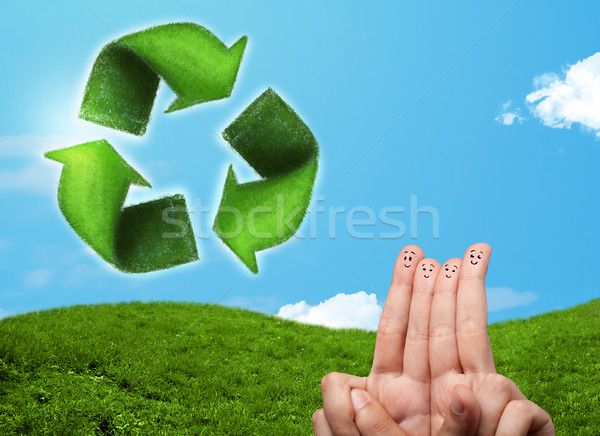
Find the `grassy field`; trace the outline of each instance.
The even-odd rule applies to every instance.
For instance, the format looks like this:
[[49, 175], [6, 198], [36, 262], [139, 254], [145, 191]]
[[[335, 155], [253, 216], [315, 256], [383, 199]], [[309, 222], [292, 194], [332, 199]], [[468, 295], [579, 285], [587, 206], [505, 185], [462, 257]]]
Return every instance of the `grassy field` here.
[[[0, 434], [141, 434], [296, 435], [311, 434], [311, 413], [321, 406], [320, 380], [327, 372], [338, 371], [367, 376], [373, 354], [375, 334], [357, 330], [332, 330], [321, 327], [303, 325], [249, 311], [225, 308], [221, 306], [179, 303], [133, 303], [127, 304], [70, 307], [6, 318], [0, 321]], [[495, 324], [489, 328], [499, 372], [512, 378], [529, 398], [544, 407], [553, 418], [559, 435], [600, 435], [600, 299], [587, 304], [529, 319]]]

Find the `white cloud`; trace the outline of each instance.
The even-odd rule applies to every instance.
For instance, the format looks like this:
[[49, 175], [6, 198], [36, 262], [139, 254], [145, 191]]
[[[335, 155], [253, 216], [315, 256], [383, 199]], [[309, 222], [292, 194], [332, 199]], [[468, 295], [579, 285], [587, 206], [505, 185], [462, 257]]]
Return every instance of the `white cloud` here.
[[516, 307], [529, 305], [538, 300], [537, 294], [530, 292], [519, 292], [507, 287], [486, 288], [488, 312], [493, 312]]
[[534, 83], [534, 87], [538, 89], [545, 87], [551, 84], [552, 83], [560, 80], [560, 78], [557, 74], [553, 73], [544, 73], [540, 75], [535, 77], [534, 77], [533, 81]]
[[565, 71], [562, 79], [554, 73], [547, 73], [534, 78], [534, 84], [537, 90], [527, 95], [526, 100], [530, 105], [531, 113], [545, 125], [554, 128], [565, 128], [570, 129], [573, 123], [578, 123], [585, 128], [594, 131], [600, 138], [600, 52], [599, 52], [571, 66]]
[[50, 280], [52, 275], [52, 271], [46, 268], [42, 268], [26, 272], [24, 276], [24, 282], [27, 287], [32, 288], [41, 288], [48, 284]]
[[521, 115], [521, 108], [519, 107], [515, 108], [513, 111], [509, 111], [513, 102], [509, 100], [501, 106], [503, 112], [495, 118], [495, 121], [499, 122], [504, 125], [512, 125], [516, 120], [520, 125], [526, 118]]
[[525, 118], [521, 116], [518, 112], [508, 112], [497, 116], [494, 120], [506, 125], [511, 125], [516, 121], [518, 121], [520, 125], [524, 119], [525, 121]]
[[352, 294], [348, 294], [340, 293], [333, 297], [315, 306], [310, 306], [304, 300], [294, 304], [288, 304], [281, 307], [277, 316], [307, 324], [321, 325], [334, 328], [361, 328], [367, 330], [377, 330], [377, 328], [382, 311], [382, 307], [377, 304], [377, 299], [375, 294], [368, 295], [363, 291]]

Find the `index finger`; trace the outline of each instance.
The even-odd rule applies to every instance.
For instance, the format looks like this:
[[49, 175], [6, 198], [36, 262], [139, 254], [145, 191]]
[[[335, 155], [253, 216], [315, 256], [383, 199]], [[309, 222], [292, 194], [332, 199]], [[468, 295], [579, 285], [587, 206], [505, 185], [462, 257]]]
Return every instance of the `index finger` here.
[[435, 259], [424, 259], [418, 264], [414, 277], [413, 290], [410, 308], [404, 355], [404, 374], [415, 380], [425, 383], [429, 383], [430, 379], [429, 352], [429, 322], [434, 286], [438, 274], [440, 270], [440, 265]]
[[329, 427], [334, 434], [354, 435], [358, 436], [361, 434], [356, 427], [354, 420], [354, 410], [352, 404], [350, 393], [352, 389], [366, 389], [366, 378], [340, 373], [333, 372], [326, 375], [321, 382], [321, 386], [323, 401], [323, 412]]
[[412, 292], [415, 268], [424, 257], [423, 251], [417, 245], [408, 245], [402, 249], [395, 263], [391, 286], [387, 296], [378, 328], [372, 369], [372, 373], [378, 374], [391, 372], [400, 375], [403, 370], [403, 358]]
[[495, 367], [487, 329], [487, 307], [485, 283], [485, 278], [491, 253], [491, 247], [484, 243], [476, 243], [467, 249], [463, 260], [459, 278], [457, 301], [457, 308], [456, 329], [459, 354], [461, 365], [465, 372], [480, 372], [491, 373], [495, 372]]
[[513, 400], [505, 408], [497, 428], [496, 436], [528, 435], [537, 436], [555, 436], [556, 434], [552, 420], [547, 412], [531, 401], [525, 400]]

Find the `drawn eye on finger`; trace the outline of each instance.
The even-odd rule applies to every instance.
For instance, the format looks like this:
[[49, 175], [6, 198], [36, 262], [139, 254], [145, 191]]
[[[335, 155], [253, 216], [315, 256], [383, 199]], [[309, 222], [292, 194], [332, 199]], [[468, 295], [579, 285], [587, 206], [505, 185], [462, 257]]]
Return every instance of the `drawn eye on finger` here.
[[481, 260], [484, 253], [483, 251], [472, 249], [469, 255], [471, 265], [477, 265]]
[[453, 264], [446, 264], [445, 263], [444, 268], [445, 277], [449, 279], [453, 277], [454, 273], [458, 270], [458, 266]]
[[404, 263], [403, 264], [405, 268], [409, 268], [413, 265], [412, 264], [413, 257], [416, 257], [416, 253], [412, 251], [406, 251], [402, 254], [404, 254], [403, 259]]
[[431, 273], [434, 271], [435, 265], [431, 264], [427, 265], [428, 264], [424, 263], [421, 265], [423, 272], [423, 277], [427, 279], [431, 277]]

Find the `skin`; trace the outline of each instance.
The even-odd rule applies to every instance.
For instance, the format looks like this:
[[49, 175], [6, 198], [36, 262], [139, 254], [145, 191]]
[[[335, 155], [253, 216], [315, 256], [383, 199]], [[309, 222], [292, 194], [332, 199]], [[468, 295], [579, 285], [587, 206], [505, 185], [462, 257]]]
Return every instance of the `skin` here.
[[455, 274], [459, 268], [456, 264], [456, 263], [460, 264], [461, 261], [456, 259], [451, 259], [452, 263], [446, 263], [443, 268], [444, 270], [443, 274], [447, 279], [451, 279]]
[[412, 250], [404, 250], [403, 255], [403, 266], [408, 269], [409, 268], [413, 267], [413, 258], [416, 258], [417, 254], [411, 249]]
[[555, 434], [552, 422], [547, 413], [526, 398], [512, 381], [496, 372], [487, 330], [487, 308], [484, 282], [492, 249], [487, 244], [479, 243], [468, 248], [463, 259], [451, 258], [441, 266], [434, 259], [424, 259], [423, 251], [418, 246], [410, 245], [401, 250], [395, 265], [392, 281], [378, 328], [372, 369], [368, 377], [360, 377], [332, 372], [322, 379], [323, 407], [313, 414], [313, 428], [316, 436], [361, 435], [412, 435], [547, 436]]
[[432, 263], [429, 263], [429, 264], [426, 262], [421, 265], [421, 269], [423, 270], [423, 276], [425, 279], [429, 279], [431, 277], [432, 273], [436, 267], [436, 265]]

